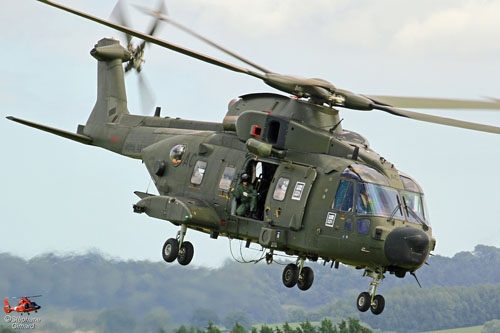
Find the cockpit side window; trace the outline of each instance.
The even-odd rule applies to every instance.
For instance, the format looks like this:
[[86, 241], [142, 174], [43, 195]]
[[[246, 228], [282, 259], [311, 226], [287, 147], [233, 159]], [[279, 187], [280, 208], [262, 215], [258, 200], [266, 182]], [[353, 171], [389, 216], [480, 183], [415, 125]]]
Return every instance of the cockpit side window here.
[[345, 211], [350, 212], [353, 210], [354, 198], [354, 186], [353, 182], [343, 179], [340, 183], [332, 205], [332, 209]]

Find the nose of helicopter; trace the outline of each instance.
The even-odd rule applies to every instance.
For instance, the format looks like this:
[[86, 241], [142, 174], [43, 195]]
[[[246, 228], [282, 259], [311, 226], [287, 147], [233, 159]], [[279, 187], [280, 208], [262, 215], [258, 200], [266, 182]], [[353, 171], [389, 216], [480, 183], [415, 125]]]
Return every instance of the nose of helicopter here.
[[393, 266], [396, 266], [412, 270], [421, 266], [424, 262], [429, 251], [430, 241], [429, 236], [423, 231], [419, 229], [410, 227], [399, 227], [389, 233], [386, 239], [384, 247], [385, 256]]

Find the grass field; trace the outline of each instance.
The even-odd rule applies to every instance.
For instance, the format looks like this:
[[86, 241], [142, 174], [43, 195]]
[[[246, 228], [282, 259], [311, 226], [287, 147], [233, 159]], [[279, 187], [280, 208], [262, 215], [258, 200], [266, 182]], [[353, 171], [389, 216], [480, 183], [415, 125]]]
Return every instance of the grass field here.
[[427, 333], [480, 333], [483, 327], [482, 325], [478, 326], [462, 328], [450, 329], [446, 330], [434, 331], [424, 332]]

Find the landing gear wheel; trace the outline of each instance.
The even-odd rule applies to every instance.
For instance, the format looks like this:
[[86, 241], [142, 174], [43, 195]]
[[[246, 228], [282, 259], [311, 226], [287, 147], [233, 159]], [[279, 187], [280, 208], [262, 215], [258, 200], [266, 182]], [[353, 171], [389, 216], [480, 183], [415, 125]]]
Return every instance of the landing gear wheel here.
[[357, 299], [357, 307], [359, 311], [364, 312], [365, 312], [370, 308], [371, 298], [370, 294], [367, 292], [363, 292], [361, 293], [360, 293]]
[[179, 250], [179, 244], [177, 240], [173, 238], [170, 238], [165, 242], [163, 247], [162, 254], [164, 260], [169, 263], [174, 261], [177, 258]]
[[396, 277], [400, 278], [404, 278], [406, 274], [406, 271], [396, 271], [395, 273]]
[[184, 266], [189, 264], [191, 261], [193, 257], [194, 253], [194, 248], [191, 242], [186, 241], [182, 243], [180, 248], [179, 249], [177, 259], [178, 263]]
[[289, 288], [291, 288], [297, 284], [298, 278], [298, 272], [299, 270], [296, 264], [288, 264], [285, 268], [282, 275], [282, 281], [285, 286]]
[[303, 267], [301, 272], [299, 276], [298, 277], [297, 285], [299, 289], [304, 291], [309, 289], [312, 285], [314, 280], [314, 274], [313, 270], [309, 267]]
[[383, 296], [381, 295], [375, 295], [373, 301], [373, 302], [370, 307], [372, 313], [376, 315], [378, 315], [382, 313], [384, 309], [385, 305], [385, 300]]

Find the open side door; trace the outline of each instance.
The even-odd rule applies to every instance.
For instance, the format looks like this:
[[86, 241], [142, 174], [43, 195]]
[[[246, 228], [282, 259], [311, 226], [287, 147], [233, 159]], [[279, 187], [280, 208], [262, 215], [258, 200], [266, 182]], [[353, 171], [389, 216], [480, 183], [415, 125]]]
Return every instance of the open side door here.
[[308, 197], [317, 175], [315, 168], [302, 166], [290, 163], [282, 164], [277, 169], [269, 189], [266, 201], [265, 214], [266, 220], [271, 221], [271, 225], [288, 228], [296, 231], [301, 229], [303, 217]]

